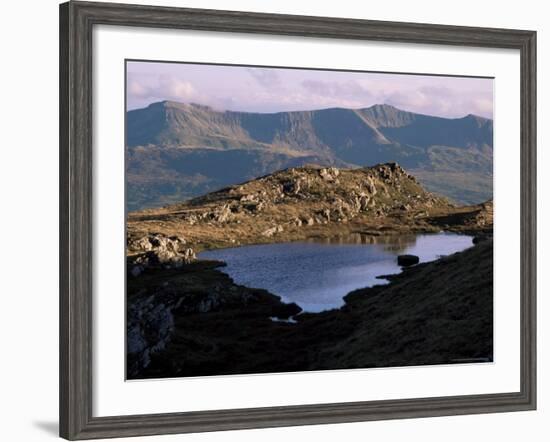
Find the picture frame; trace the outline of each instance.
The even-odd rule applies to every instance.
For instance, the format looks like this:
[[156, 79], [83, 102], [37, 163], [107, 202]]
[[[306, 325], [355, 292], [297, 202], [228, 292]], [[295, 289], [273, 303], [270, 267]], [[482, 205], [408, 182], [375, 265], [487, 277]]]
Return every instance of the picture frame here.
[[[166, 434], [380, 420], [530, 410], [536, 409], [536, 33], [531, 31], [372, 21], [364, 20], [146, 6], [71, 1], [60, 6], [60, 436], [69, 440]], [[93, 112], [92, 66], [94, 53], [92, 31], [95, 25], [208, 31], [381, 42], [426, 44], [520, 50], [521, 178], [521, 235], [520, 346], [520, 391], [477, 395], [449, 396], [251, 408], [98, 417], [93, 415], [92, 394], [94, 384], [92, 340], [93, 308], [92, 302], [93, 266], [93, 187], [94, 161], [92, 152]]]

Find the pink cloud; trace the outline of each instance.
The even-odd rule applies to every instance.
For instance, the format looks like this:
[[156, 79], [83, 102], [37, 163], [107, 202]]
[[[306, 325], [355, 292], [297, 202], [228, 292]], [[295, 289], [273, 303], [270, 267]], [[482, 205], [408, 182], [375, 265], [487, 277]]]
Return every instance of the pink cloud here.
[[493, 79], [477, 78], [361, 72], [349, 72], [303, 69], [270, 68], [176, 63], [128, 62], [128, 105], [130, 109], [146, 106], [154, 101], [169, 100], [200, 103], [219, 109], [258, 112], [270, 112], [317, 109], [327, 107], [346, 107], [355, 108], [368, 107], [375, 104], [390, 104], [408, 111], [448, 117], [460, 117], [472, 113], [491, 118], [493, 113]]

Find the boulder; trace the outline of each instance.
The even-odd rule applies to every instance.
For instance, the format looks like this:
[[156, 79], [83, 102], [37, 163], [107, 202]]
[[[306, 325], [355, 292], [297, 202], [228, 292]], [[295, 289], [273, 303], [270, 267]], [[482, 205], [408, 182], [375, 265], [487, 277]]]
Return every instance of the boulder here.
[[134, 253], [129, 258], [129, 271], [133, 277], [139, 276], [146, 268], [151, 267], [178, 268], [196, 259], [193, 249], [188, 247], [184, 239], [176, 236], [169, 237], [162, 234], [150, 234], [137, 239], [128, 239], [127, 250]]
[[292, 316], [296, 315], [302, 311], [302, 308], [295, 303], [291, 303], [287, 304], [279, 303], [281, 304], [274, 305], [272, 312], [272, 316], [281, 319], [287, 319]]
[[250, 202], [257, 201], [257, 196], [253, 194], [246, 194], [248, 195], [244, 195], [240, 198], [240, 202]]
[[287, 194], [296, 194], [300, 192], [301, 188], [301, 180], [299, 179], [295, 179], [297, 180], [289, 181], [283, 183], [283, 192]]
[[370, 195], [372, 196], [376, 195], [377, 191], [373, 178], [369, 176], [366, 180], [364, 184], [365, 188]]
[[262, 233], [263, 236], [270, 237], [277, 233], [279, 233], [283, 231], [283, 227], [280, 225], [273, 227], [268, 229], [263, 232]]
[[415, 255], [406, 254], [404, 255], [399, 255], [397, 259], [398, 266], [399, 265], [405, 267], [414, 265], [419, 263], [419, 257]]
[[366, 195], [361, 195], [359, 199], [359, 206], [361, 211], [367, 211], [369, 206], [370, 198]]
[[335, 179], [339, 176], [339, 171], [337, 168], [331, 167], [330, 168], [326, 168], [320, 169], [319, 174], [323, 180], [331, 182], [336, 180]]

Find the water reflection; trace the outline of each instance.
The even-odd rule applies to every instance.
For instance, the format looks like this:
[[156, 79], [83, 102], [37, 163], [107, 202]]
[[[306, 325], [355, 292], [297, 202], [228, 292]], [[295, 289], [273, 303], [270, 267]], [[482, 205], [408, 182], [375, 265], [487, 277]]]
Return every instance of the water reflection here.
[[396, 255], [407, 253], [419, 256], [421, 262], [427, 262], [452, 253], [466, 249], [473, 244], [470, 236], [447, 233], [438, 234], [375, 236], [357, 234], [330, 238], [318, 238], [297, 242], [246, 246], [202, 252], [198, 258], [222, 260], [228, 264], [222, 270], [232, 277], [236, 283], [250, 287], [263, 288], [282, 297], [287, 302], [295, 302], [306, 311], [315, 312], [343, 306], [343, 297], [351, 290], [386, 283], [377, 276], [397, 273], [401, 270], [396, 261]]
[[317, 244], [340, 245], [348, 244], [361, 245], [367, 245], [371, 244], [382, 245], [384, 250], [398, 253], [403, 252], [408, 248], [416, 244], [417, 235], [412, 234], [396, 235], [371, 235], [360, 233], [351, 233], [353, 234], [342, 235], [326, 238], [310, 238], [303, 241], [304, 243]]

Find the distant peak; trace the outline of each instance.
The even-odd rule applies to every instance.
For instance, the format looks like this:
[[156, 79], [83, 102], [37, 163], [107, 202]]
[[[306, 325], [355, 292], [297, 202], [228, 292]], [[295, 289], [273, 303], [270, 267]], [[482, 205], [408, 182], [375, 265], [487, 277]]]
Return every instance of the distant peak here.
[[492, 122], [492, 119], [477, 115], [471, 113], [462, 118], [465, 120], [470, 120], [475, 122], [480, 127], [484, 125], [489, 122]]
[[209, 106], [191, 102], [189, 103], [179, 102], [171, 100], [165, 100], [158, 102], [152, 103], [147, 107], [160, 107], [178, 109], [182, 110], [197, 109], [211, 110], [213, 109]]
[[470, 113], [464, 118], [467, 118], [484, 121], [490, 120], [490, 118], [485, 117]]
[[376, 104], [366, 108], [361, 111], [380, 116], [388, 116], [407, 115], [411, 115], [412, 113], [408, 111], [401, 109], [389, 104]]
[[367, 109], [374, 109], [372, 110], [378, 109], [383, 110], [385, 109], [400, 110], [394, 106], [389, 104], [375, 104], [371, 106]]

